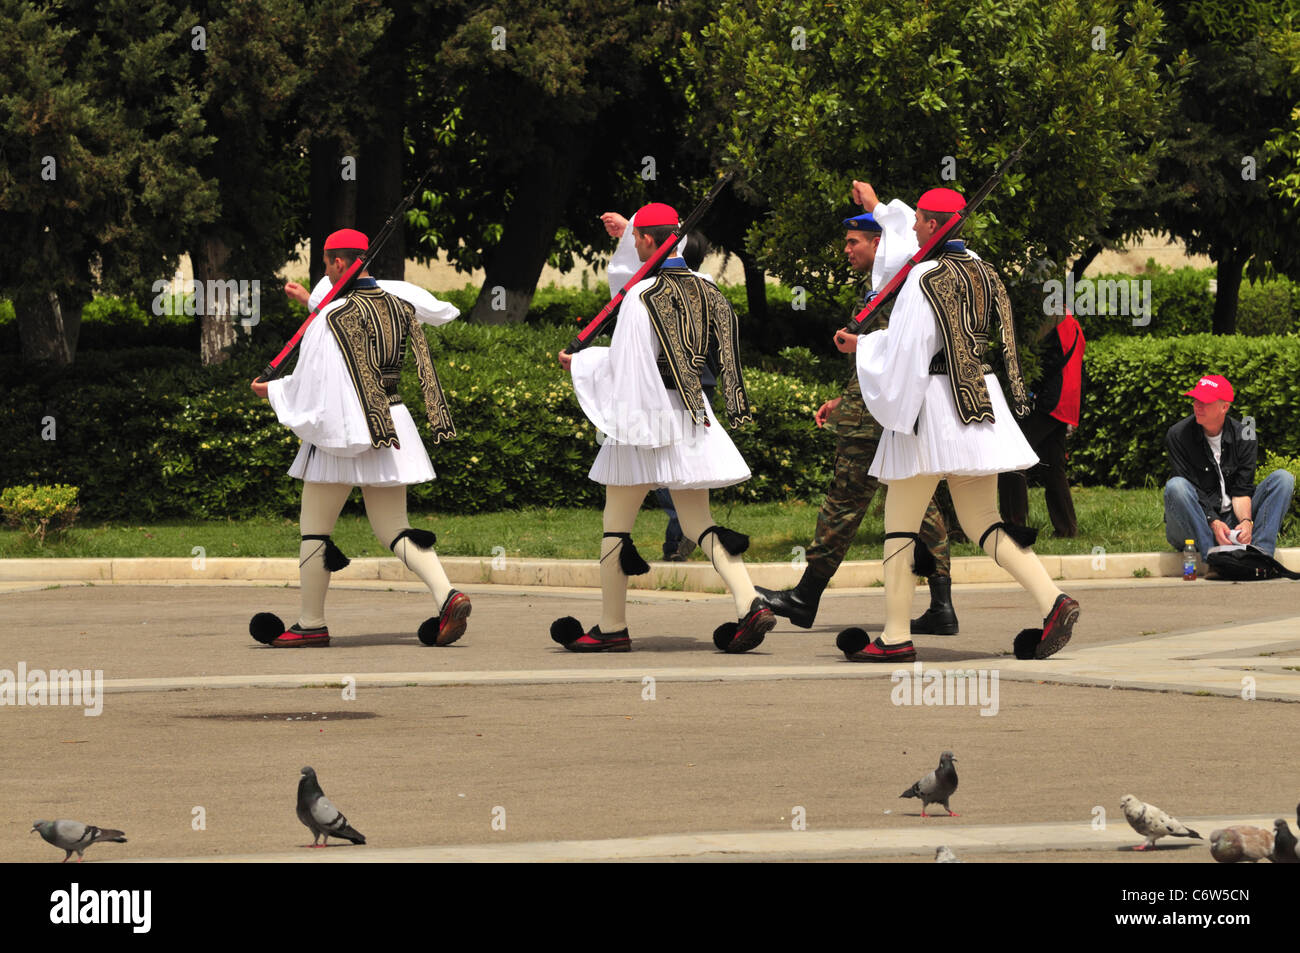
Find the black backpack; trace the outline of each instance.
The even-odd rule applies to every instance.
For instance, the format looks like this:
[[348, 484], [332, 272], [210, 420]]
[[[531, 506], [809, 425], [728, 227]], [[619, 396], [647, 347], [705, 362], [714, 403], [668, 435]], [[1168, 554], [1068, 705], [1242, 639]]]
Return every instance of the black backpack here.
[[1215, 571], [1221, 580], [1236, 581], [1246, 581], [1284, 577], [1293, 580], [1300, 579], [1300, 573], [1290, 571], [1275, 559], [1262, 551], [1250, 545], [1246, 545], [1240, 548], [1226, 548], [1210, 552], [1206, 558], [1209, 567]]

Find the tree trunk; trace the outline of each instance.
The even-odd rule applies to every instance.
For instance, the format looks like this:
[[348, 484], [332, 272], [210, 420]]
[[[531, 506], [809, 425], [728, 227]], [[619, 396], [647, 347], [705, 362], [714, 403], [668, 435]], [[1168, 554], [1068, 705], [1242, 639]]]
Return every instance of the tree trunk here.
[[542, 148], [509, 186], [514, 199], [506, 219], [501, 240], [487, 260], [483, 285], [469, 320], [476, 323], [501, 324], [522, 322], [525, 318], [561, 219], [587, 155], [591, 138], [582, 130], [568, 130], [571, 134], [558, 140], [564, 144], [560, 152]]
[[[320, 139], [313, 142], [310, 149], [310, 285], [314, 286], [324, 275], [323, 253], [325, 238], [337, 229], [356, 226], [357, 198], [357, 183], [354, 178], [343, 178], [354, 171], [358, 177], [362, 174], [361, 157], [354, 154], [346, 155], [338, 142], [332, 139]], [[352, 159], [353, 163], [345, 163], [344, 159]]]
[[1246, 255], [1236, 247], [1231, 247], [1219, 256], [1217, 262], [1217, 290], [1213, 315], [1213, 334], [1235, 334], [1240, 287]]
[[13, 302], [20, 337], [22, 364], [52, 363], [59, 366], [68, 366], [73, 363], [80, 326], [81, 309], [84, 301], [68, 308], [66, 317], [60, 299], [55, 291], [15, 295]]
[[222, 363], [229, 358], [229, 349], [235, 342], [239, 298], [237, 282], [232, 280], [227, 268], [230, 250], [223, 240], [213, 235], [204, 235], [192, 257], [195, 286], [195, 305], [199, 316], [201, 333], [201, 361], [204, 366]]
[[1070, 268], [1076, 282], [1080, 281], [1083, 277], [1086, 270], [1099, 254], [1100, 254], [1104, 247], [1099, 243], [1092, 243], [1080, 256]]

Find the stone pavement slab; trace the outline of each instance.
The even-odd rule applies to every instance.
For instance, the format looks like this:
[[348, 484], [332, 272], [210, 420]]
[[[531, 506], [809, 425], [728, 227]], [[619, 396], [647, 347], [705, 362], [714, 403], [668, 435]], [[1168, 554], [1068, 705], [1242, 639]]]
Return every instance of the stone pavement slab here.
[[[569, 612], [594, 621], [599, 593], [469, 587], [476, 604], [466, 639], [444, 650], [421, 646], [412, 634], [432, 601], [426, 594], [394, 587], [335, 588], [328, 604], [336, 645], [324, 650], [273, 651], [246, 636], [247, 617], [264, 608], [292, 615], [298, 592], [268, 587], [99, 585], [0, 593], [4, 637], [0, 668], [103, 670], [102, 715], [86, 717], [83, 707], [5, 705], [0, 672], [0, 724], [14, 770], [0, 778], [0, 796], [19, 819], [72, 817], [128, 831], [129, 844], [95, 845], [90, 860], [163, 858], [357, 860], [500, 859], [772, 859], [925, 858], [939, 842], [992, 859], [1049, 854], [1143, 864], [1210, 859], [1203, 845], [1136, 856], [1118, 848], [1136, 840], [1118, 812], [1118, 797], [1131, 792], [1185, 818], [1291, 818], [1300, 793], [1290, 759], [1277, 754], [1294, 721], [1291, 705], [1300, 664], [1300, 624], [1289, 582], [1205, 585], [1151, 580], [1080, 589], [1083, 614], [1073, 642], [1055, 659], [1021, 663], [1003, 654], [1032, 611], [1020, 590], [998, 586], [956, 587], [962, 636], [918, 639], [923, 673], [977, 672], [966, 688], [996, 688], [996, 698], [899, 699], [914, 667], [854, 665], [833, 648], [838, 629], [884, 616], [881, 589], [829, 593], [814, 631], [781, 625], [757, 651], [736, 657], [716, 652], [708, 633], [733, 611], [728, 597], [642, 592], [630, 606], [635, 652], [578, 658], [549, 642], [549, 620]], [[292, 813], [299, 767], [315, 766], [326, 791], [371, 841], [366, 847], [298, 852], [306, 833]], [[952, 804], [962, 817], [919, 819], [917, 802], [897, 798], [947, 748], [957, 753], [961, 784]], [[37, 837], [0, 837], [6, 859], [50, 861], [58, 854]], [[1256, 700], [1242, 698], [1241, 678], [1257, 678]], [[1108, 812], [1105, 832], [1090, 827], [1099, 807]]]

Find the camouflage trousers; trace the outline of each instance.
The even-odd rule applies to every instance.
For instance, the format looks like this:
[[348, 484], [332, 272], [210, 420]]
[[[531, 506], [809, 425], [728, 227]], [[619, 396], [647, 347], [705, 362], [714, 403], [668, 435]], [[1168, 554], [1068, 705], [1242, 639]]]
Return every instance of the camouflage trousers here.
[[[838, 440], [833, 479], [819, 514], [813, 542], [805, 554], [809, 570], [814, 576], [830, 580], [845, 557], [880, 483], [868, 473], [880, 438], [874, 437], [842, 437]], [[950, 558], [948, 534], [944, 520], [936, 501], [931, 499], [918, 532], [935, 558], [937, 576], [950, 576]]]

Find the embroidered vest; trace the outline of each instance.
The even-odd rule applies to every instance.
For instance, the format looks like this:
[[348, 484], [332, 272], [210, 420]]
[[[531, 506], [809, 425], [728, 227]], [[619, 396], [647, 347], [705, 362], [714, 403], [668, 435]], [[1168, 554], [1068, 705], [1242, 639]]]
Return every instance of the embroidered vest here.
[[1004, 286], [991, 266], [963, 251], [944, 251], [936, 260], [939, 265], [920, 276], [920, 288], [935, 314], [943, 339], [943, 355], [952, 393], [963, 424], [994, 421], [994, 415], [984, 375], [988, 371], [982, 361], [995, 311], [1000, 327], [1006, 368], [1012, 392], [1012, 410], [1019, 418], [1028, 412], [1028, 399], [1020, 372], [1010, 305]]
[[701, 375], [707, 363], [711, 345], [716, 346], [716, 359], [719, 366], [718, 382], [723, 392], [729, 422], [733, 428], [752, 418], [740, 366], [738, 321], [728, 301], [716, 286], [684, 268], [663, 268], [651, 286], [640, 294], [660, 344], [666, 369], [661, 363], [661, 373], [673, 381], [694, 423], [708, 425]]
[[434, 369], [422, 327], [411, 304], [378, 288], [352, 290], [341, 305], [328, 313], [327, 322], [343, 355], [346, 366], [366, 418], [373, 448], [400, 446], [389, 406], [400, 403], [399, 382], [406, 344], [409, 338], [416, 358], [417, 371], [435, 444], [456, 436], [441, 386]]

